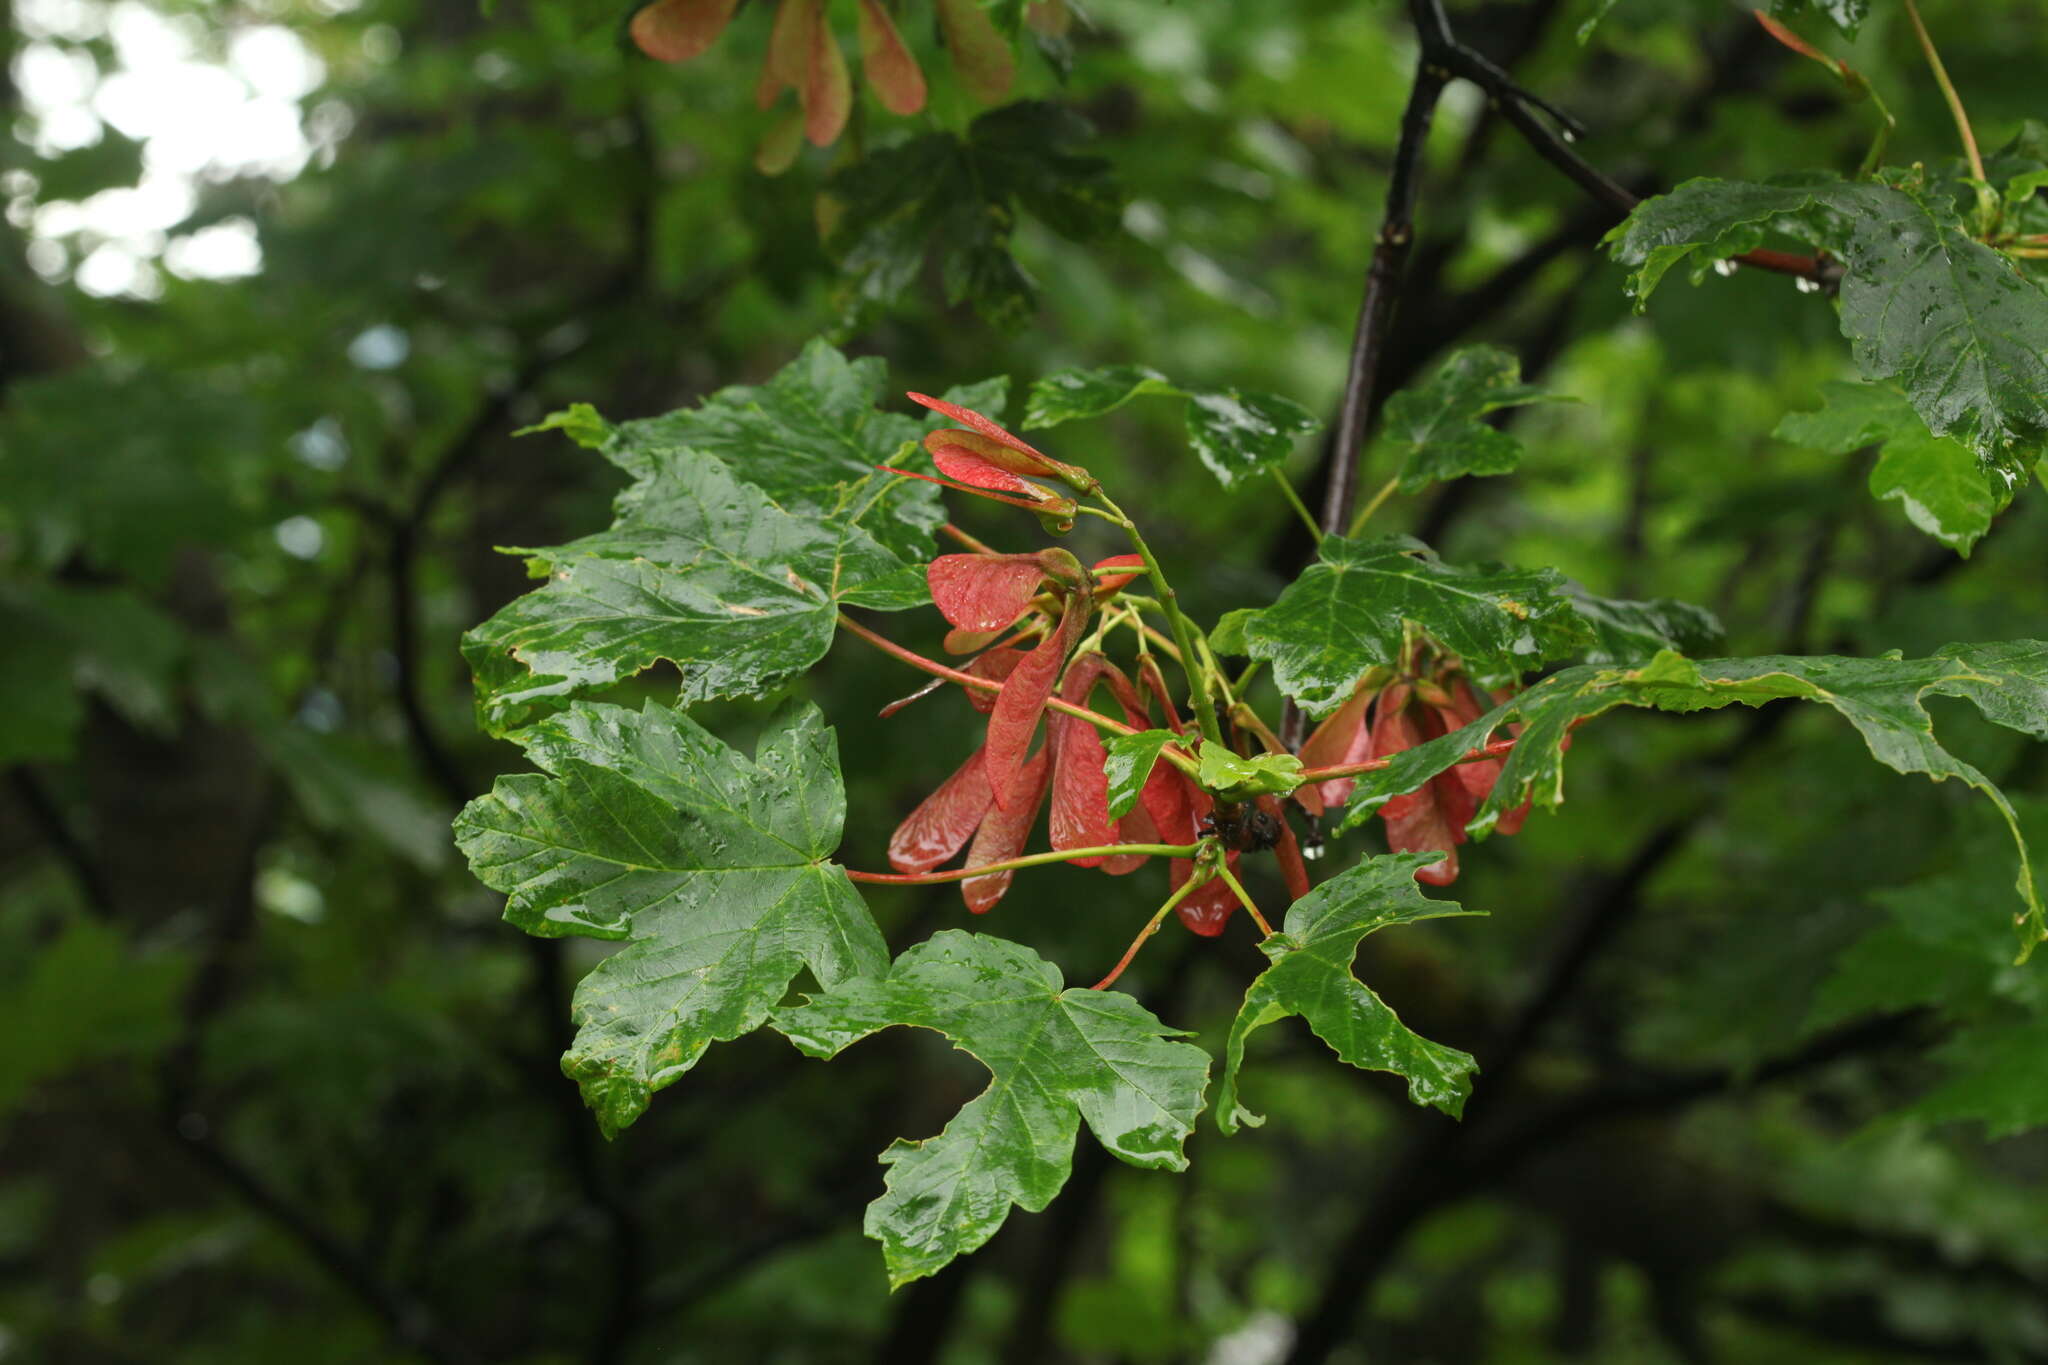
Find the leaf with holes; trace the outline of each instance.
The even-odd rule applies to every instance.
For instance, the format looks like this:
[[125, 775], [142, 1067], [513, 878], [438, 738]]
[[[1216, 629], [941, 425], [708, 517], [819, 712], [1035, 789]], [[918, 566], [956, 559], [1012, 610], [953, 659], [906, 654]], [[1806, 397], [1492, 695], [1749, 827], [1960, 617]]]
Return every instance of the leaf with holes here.
[[861, 898], [831, 857], [840, 839], [845, 806], [835, 737], [813, 705], [787, 709], [769, 726], [752, 759], [727, 746], [682, 713], [650, 702], [642, 711], [580, 702], [519, 736], [540, 773], [505, 776], [456, 819], [456, 839], [480, 881], [507, 895], [506, 919], [540, 937], [576, 934], [625, 942], [579, 983], [571, 1009], [579, 1031], [563, 1063], [609, 1137], [637, 1119], [657, 1090], [689, 1071], [712, 1042], [737, 1038], [761, 1025], [804, 967], [826, 988], [887, 969], [886, 947]]
[[1068, 1176], [1080, 1119], [1110, 1152], [1130, 1164], [1155, 1169], [1184, 1170], [1183, 1144], [1203, 1106], [1210, 1058], [1123, 993], [1065, 987], [1059, 970], [1028, 948], [996, 938], [947, 929], [902, 954], [886, 974], [856, 977], [775, 1016], [774, 1025], [805, 1053], [826, 1059], [882, 1028], [904, 1026], [934, 1029], [989, 1068], [992, 1083], [932, 1139], [896, 1142], [880, 1158], [889, 1168], [885, 1192], [867, 1211], [866, 1232], [882, 1244], [892, 1287], [927, 1275], [985, 1243], [1004, 1223], [1012, 1205], [1036, 1212], [1050, 1203]]

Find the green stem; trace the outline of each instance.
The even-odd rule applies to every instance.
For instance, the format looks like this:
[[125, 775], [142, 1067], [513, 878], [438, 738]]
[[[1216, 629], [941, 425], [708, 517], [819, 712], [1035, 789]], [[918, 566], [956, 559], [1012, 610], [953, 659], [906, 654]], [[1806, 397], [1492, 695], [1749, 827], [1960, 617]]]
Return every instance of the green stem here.
[[1271, 926], [1257, 908], [1253, 900], [1230, 870], [1227, 861], [1218, 861], [1217, 868], [1218, 873], [1240, 901], [1264, 937], [1271, 937], [1273, 933]]
[[846, 874], [850, 880], [861, 883], [913, 885], [935, 884], [965, 880], [985, 875], [1090, 857], [1137, 855], [1177, 857], [1193, 857], [1201, 845], [1121, 844], [1051, 851], [967, 868], [919, 874], [876, 873], [848, 869]]
[[1399, 477], [1395, 476], [1388, 479], [1356, 515], [1347, 529], [1347, 537], [1356, 537], [1382, 505], [1399, 489]]
[[1269, 472], [1281, 489], [1286, 499], [1308, 530], [1313, 542], [1319, 542], [1322, 537], [1320, 526], [1284, 473], [1277, 467], [1270, 467]]
[[1105, 516], [1122, 527], [1142, 560], [1153, 583], [1162, 610], [1168, 619], [1180, 657], [1181, 666], [1189, 681], [1195, 718], [1206, 740], [1221, 745], [1222, 737], [1211, 700], [1206, 671], [1200, 664], [1193, 646], [1189, 625], [1177, 606], [1177, 594], [1168, 581], [1156, 556], [1130, 517], [1105, 493], [1098, 490], [1096, 494], [1109, 510]]
[[1981, 183], [1986, 181], [1985, 170], [1972, 128], [1957, 91], [1946, 71], [1937, 50], [1913, 0], [1905, 0], [1905, 7], [1927, 60], [1931, 71], [1947, 102], [1961, 138], [1973, 178]]
[[1098, 991], [1107, 989], [1118, 979], [1133, 960], [1144, 943], [1157, 932], [1166, 917], [1203, 882], [1199, 875], [1194, 875], [1169, 897], [1142, 928], [1111, 971], [1091, 988]]

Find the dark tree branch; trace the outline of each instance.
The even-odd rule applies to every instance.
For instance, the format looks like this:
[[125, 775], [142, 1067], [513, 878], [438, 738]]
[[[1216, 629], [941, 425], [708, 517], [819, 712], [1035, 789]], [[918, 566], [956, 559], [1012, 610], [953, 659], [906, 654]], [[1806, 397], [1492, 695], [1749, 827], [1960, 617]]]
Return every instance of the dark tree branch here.
[[17, 766], [7, 771], [8, 783], [15, 796], [76, 884], [87, 907], [101, 919], [112, 920], [116, 915], [115, 901], [110, 887], [101, 873], [97, 861], [70, 823], [55, 799], [27, 766]]
[[1331, 463], [1319, 522], [1325, 535], [1343, 535], [1356, 502], [1358, 469], [1383, 346], [1414, 235], [1413, 218], [1421, 158], [1436, 107], [1447, 80], [1433, 65], [1426, 49], [1418, 64], [1403, 120], [1349, 359], [1346, 382], [1335, 432], [1335, 457]]

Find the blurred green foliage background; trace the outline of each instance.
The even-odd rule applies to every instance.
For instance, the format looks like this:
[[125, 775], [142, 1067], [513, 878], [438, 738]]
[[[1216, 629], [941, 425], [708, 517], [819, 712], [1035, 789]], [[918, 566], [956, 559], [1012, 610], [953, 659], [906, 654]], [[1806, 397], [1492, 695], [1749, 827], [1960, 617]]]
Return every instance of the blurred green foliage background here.
[[[617, 476], [564, 438], [510, 433], [574, 399], [642, 417], [769, 374], [822, 332], [919, 390], [1076, 364], [1145, 363], [1188, 383], [1264, 388], [1333, 413], [1414, 48], [1399, 5], [1319, 0], [1090, 0], [1062, 71], [1025, 44], [1016, 93], [1085, 115], [1122, 201], [1098, 238], [1075, 242], [1025, 208], [1012, 243], [1037, 295], [999, 329], [926, 262], [894, 298], [865, 297], [820, 240], [868, 152], [979, 113], [932, 56], [933, 108], [907, 122], [866, 104], [846, 140], [771, 180], [753, 169], [766, 6], [756, 0], [699, 62], [661, 67], [624, 41], [630, 6], [558, 0], [12, 0], [0, 263], [0, 1362], [1104, 1363], [2048, 1360], [2048, 966], [2009, 967], [2010, 864], [1994, 816], [1966, 793], [1885, 772], [1829, 714], [1618, 715], [1575, 746], [1566, 809], [1471, 851], [1456, 897], [1489, 915], [1374, 937], [1360, 969], [1418, 1031], [1479, 1056], [1479, 1098], [1460, 1127], [1334, 1061], [1296, 1023], [1261, 1034], [1250, 1081], [1269, 1124], [1228, 1140], [1204, 1124], [1183, 1177], [1116, 1168], [1085, 1140], [1066, 1193], [942, 1275], [891, 1296], [859, 1222], [890, 1138], [931, 1134], [984, 1077], [934, 1036], [891, 1032], [826, 1066], [766, 1034], [721, 1047], [608, 1147], [557, 1072], [567, 990], [602, 945], [522, 939], [453, 855], [447, 819], [519, 755], [475, 733], [457, 635], [525, 587], [509, 545], [555, 544], [604, 525]], [[1754, 271], [1666, 289], [1636, 318], [1596, 243], [1613, 222], [1458, 87], [1439, 113], [1383, 388], [1416, 378], [1454, 342], [1493, 341], [1571, 398], [1513, 415], [1530, 454], [1519, 474], [1395, 500], [1379, 518], [1459, 559], [1554, 565], [1599, 593], [1696, 600], [1726, 621], [1729, 652], [1876, 652], [2041, 634], [2048, 515], [2029, 491], [1964, 561], [1864, 493], [1870, 455], [1818, 456], [1768, 434], [1850, 368], [1827, 301]], [[1855, 167], [1869, 115], [1720, 0], [1619, 0], [1582, 46], [1593, 0], [1458, 5], [1459, 33], [1591, 125], [1580, 150], [1641, 193], [1691, 177]], [[1225, 498], [1184, 448], [1173, 405], [1139, 405], [1057, 435], [1143, 522], [1199, 618], [1270, 600], [1308, 556], [1307, 538], [1270, 488]], [[846, 639], [803, 687], [838, 725], [852, 807], [844, 861], [879, 868], [891, 828], [969, 749], [976, 717], [955, 697], [873, 721], [916, 678]], [[1988, 148], [2040, 115], [2048, 34], [2039, 0], [1928, 0], [1924, 9]], [[987, 924], [1090, 979], [1149, 910], [1148, 888], [1059, 868], [1025, 879]], [[1862, 69], [1901, 119], [1892, 161], [1951, 159], [1954, 133], [1899, 8], [1881, 0], [1853, 45], [1812, 19], [1803, 30]], [[1248, 933], [1205, 942], [1174, 932], [1138, 961], [1129, 989], [1213, 1045], [1260, 960]], [[2040, 752], [1941, 703], [1943, 733], [2048, 828]], [[872, 894], [894, 948], [967, 919], [950, 887]], [[959, 507], [961, 524], [1006, 548], [1027, 548], [1010, 518]], [[725, 705], [706, 723], [743, 746], [767, 708]], [[1313, 500], [1325, 452], [1308, 441], [1289, 471]], [[889, 627], [932, 650], [943, 624], [929, 611]], [[1303, 1354], [1312, 1323], [1338, 1326], [1334, 1354]], [[905, 32], [930, 55], [929, 14], [910, 3]], [[1080, 528], [1084, 559], [1119, 549]]]

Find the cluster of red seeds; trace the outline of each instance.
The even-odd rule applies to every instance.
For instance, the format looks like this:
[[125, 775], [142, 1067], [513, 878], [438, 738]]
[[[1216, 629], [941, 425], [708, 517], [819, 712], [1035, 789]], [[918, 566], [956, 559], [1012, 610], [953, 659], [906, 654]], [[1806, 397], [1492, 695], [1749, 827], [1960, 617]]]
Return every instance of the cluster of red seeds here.
[[[1093, 613], [1143, 570], [1139, 555], [1120, 555], [1088, 567], [1058, 548], [1032, 553], [942, 554], [926, 568], [932, 598], [951, 626], [944, 648], [971, 657], [958, 672], [1002, 686], [994, 692], [961, 685], [971, 704], [989, 717], [984, 743], [900, 824], [890, 842], [889, 859], [900, 874], [929, 874], [965, 848], [967, 871], [1017, 859], [1048, 800], [1051, 847], [1056, 851], [1147, 844], [1191, 845], [1209, 833], [1219, 833], [1233, 877], [1247, 849], [1273, 847], [1293, 898], [1309, 890], [1301, 853], [1278, 798], [1261, 796], [1252, 807], [1222, 807], [1172, 762], [1156, 762], [1130, 812], [1119, 818], [1109, 814], [1104, 745], [1094, 724], [1050, 705], [1054, 699], [1081, 709], [1102, 689], [1131, 728], [1187, 729], [1153, 656], [1139, 656], [1136, 681], [1094, 648], [1078, 652]], [[1300, 758], [1310, 768], [1350, 765], [1388, 756], [1464, 726], [1487, 709], [1455, 659], [1416, 643], [1397, 672], [1378, 670], [1305, 743]], [[924, 443], [942, 477], [890, 469], [1033, 512], [1054, 527], [1071, 527], [1078, 506], [1072, 496], [1098, 487], [1087, 470], [1053, 459], [978, 412], [914, 392], [911, 399], [964, 424], [928, 434]], [[1440, 850], [1444, 859], [1417, 872], [1418, 879], [1440, 885], [1453, 881], [1465, 825], [1500, 777], [1499, 760], [1462, 763], [1380, 809], [1396, 851]], [[1201, 935], [1219, 935], [1241, 901], [1220, 877], [1197, 886], [1176, 907], [1183, 924]], [[974, 913], [985, 913], [1005, 896], [1014, 872], [1005, 868], [961, 881], [963, 897]], [[1356, 783], [1343, 777], [1306, 784], [1293, 797], [1313, 817], [1345, 803]], [[1094, 854], [1070, 861], [1116, 876], [1136, 870], [1149, 855]], [[1171, 858], [1170, 882], [1177, 891], [1197, 872], [1192, 859]], [[1527, 805], [1500, 820], [1503, 834], [1520, 828]], [[1044, 718], [1045, 742], [1031, 749]]]
[[[1457, 657], [1439, 654], [1424, 662], [1425, 647], [1419, 642], [1406, 653], [1400, 671], [1385, 679], [1372, 676], [1302, 744], [1302, 763], [1313, 768], [1356, 764], [1387, 757], [1465, 727], [1492, 708], [1487, 698], [1464, 673]], [[1435, 885], [1449, 885], [1458, 875], [1457, 845], [1467, 841], [1466, 826], [1493, 789], [1503, 768], [1501, 759], [1462, 762], [1433, 778], [1418, 791], [1392, 798], [1379, 809], [1390, 848], [1397, 852], [1440, 851], [1444, 859], [1417, 870], [1416, 879]], [[1342, 778], [1303, 785], [1294, 796], [1312, 816], [1347, 803], [1356, 779]], [[1495, 832], [1510, 836], [1520, 830], [1531, 808], [1525, 802], [1498, 819]], [[1505, 701], [1513, 689], [1499, 689], [1490, 701]], [[1519, 735], [1520, 725], [1510, 725], [1510, 733]]]
[[[829, 24], [828, 0], [779, 0], [756, 96], [761, 109], [771, 108], [785, 90], [796, 90], [800, 111], [769, 133], [756, 157], [761, 169], [772, 174], [787, 168], [805, 137], [821, 148], [837, 141], [852, 111], [853, 86], [847, 60]], [[1003, 97], [1015, 78], [1010, 47], [977, 0], [934, 0], [938, 28], [959, 79], [978, 100], [990, 104]], [[911, 115], [923, 110], [928, 93], [922, 67], [902, 38], [885, 0], [855, 0], [863, 76], [883, 106], [895, 115]], [[740, 0], [657, 0], [637, 11], [629, 29], [636, 44], [647, 56], [666, 62], [683, 62], [704, 54], [729, 25]], [[1071, 23], [1065, 0], [1032, 0], [1025, 20], [1046, 36], [1063, 36]]]

